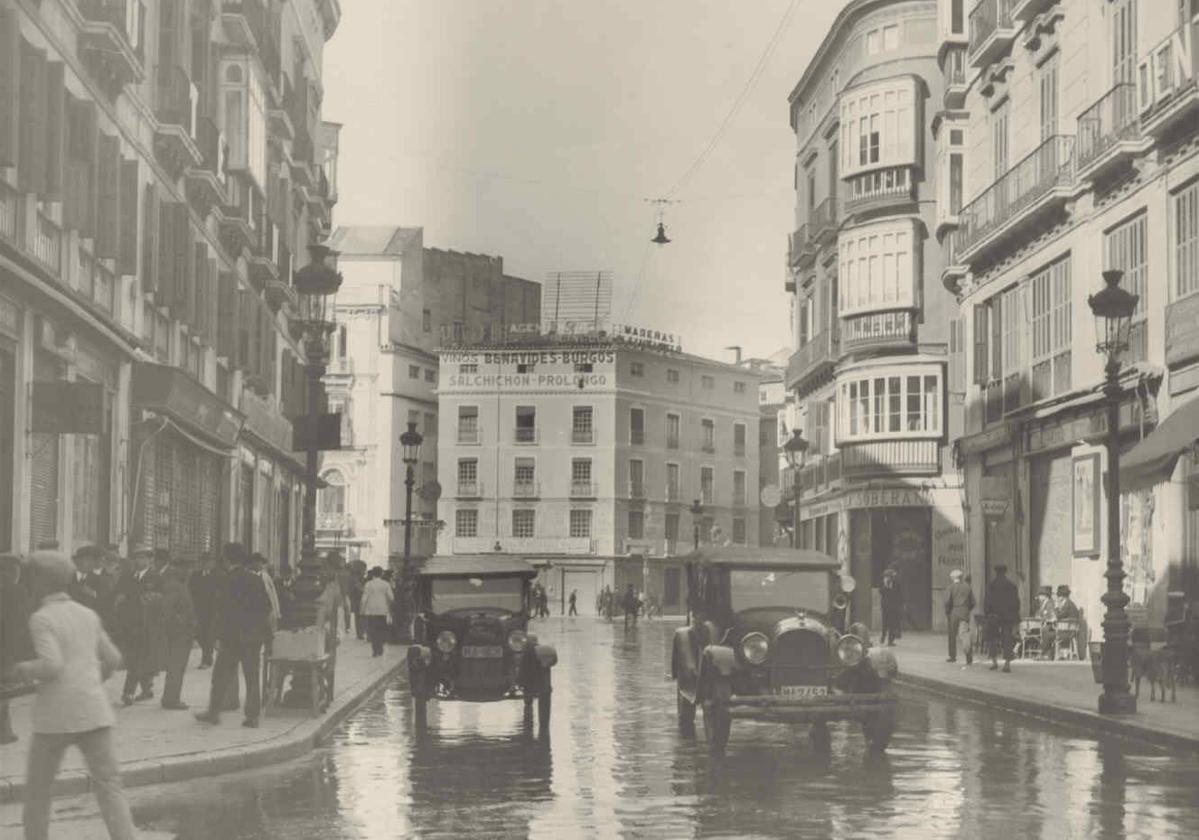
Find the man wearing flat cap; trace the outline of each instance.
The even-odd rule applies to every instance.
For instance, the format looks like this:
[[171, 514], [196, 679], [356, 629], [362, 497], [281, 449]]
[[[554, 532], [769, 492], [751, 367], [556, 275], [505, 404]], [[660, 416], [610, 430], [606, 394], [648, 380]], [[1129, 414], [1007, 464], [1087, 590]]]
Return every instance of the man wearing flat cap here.
[[[963, 623], [968, 627], [975, 604], [975, 600], [971, 587], [963, 581], [963, 572], [959, 569], [953, 569], [950, 573], [951, 583], [945, 594], [944, 605], [948, 628], [948, 663], [956, 662], [958, 637]], [[967, 665], [972, 664], [972, 651], [968, 646], [964, 652]]]
[[991, 657], [991, 670], [997, 670], [998, 666], [997, 662], [998, 654], [1002, 654], [1004, 661], [1003, 672], [1008, 673], [1013, 652], [1012, 648], [1013, 632], [1020, 619], [1020, 605], [1019, 592], [1014, 582], [1007, 578], [1007, 565], [998, 564], [993, 567], [995, 575], [987, 589], [984, 601], [984, 612], [990, 621], [992, 636]]

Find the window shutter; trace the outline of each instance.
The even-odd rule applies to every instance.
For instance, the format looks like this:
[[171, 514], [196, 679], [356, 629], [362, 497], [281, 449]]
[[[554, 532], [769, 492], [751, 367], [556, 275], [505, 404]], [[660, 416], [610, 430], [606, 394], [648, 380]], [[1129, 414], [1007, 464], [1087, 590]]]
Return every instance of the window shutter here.
[[21, 40], [20, 69], [19, 157], [21, 165], [18, 169], [19, 187], [24, 192], [45, 193], [45, 151], [44, 146], [46, 118], [45, 112], [46, 64], [42, 53]]
[[64, 222], [66, 226], [77, 230], [86, 238], [94, 237], [96, 232], [97, 181], [98, 135], [94, 103], [77, 100], [68, 95], [66, 112], [69, 129], [68, 134], [66, 181], [64, 192]]
[[98, 214], [95, 244], [95, 256], [102, 258], [116, 258], [120, 251], [121, 222], [120, 205], [121, 192], [120, 177], [120, 146], [117, 138], [101, 133], [98, 167]]
[[216, 345], [218, 354], [229, 360], [231, 367], [235, 365], [236, 357], [237, 315], [237, 291], [234, 275], [223, 272], [218, 277]]
[[21, 58], [22, 54], [17, 11], [6, 6], [0, 6], [0, 166], [18, 166], [19, 160], [20, 91], [21, 85]]
[[176, 205], [162, 200], [159, 204], [158, 247], [158, 256], [157, 261], [158, 277], [156, 303], [160, 306], [171, 307], [174, 301], [176, 279], [174, 255], [176, 246], [176, 231], [172, 208]]
[[175, 231], [174, 265], [176, 274], [174, 303], [177, 318], [186, 323], [193, 325], [192, 301], [193, 297], [194, 243], [194, 233], [191, 227], [188, 205], [184, 203], [174, 203], [172, 208]]
[[64, 79], [64, 66], [61, 62], [47, 65], [46, 86], [44, 99], [46, 116], [44, 142], [45, 191], [48, 198], [63, 199], [66, 161], [67, 128], [66, 113], [67, 98]]
[[155, 186], [151, 183], [145, 187], [143, 216], [145, 229], [142, 244], [141, 284], [143, 292], [152, 294], [160, 292], [159, 262], [161, 225], [159, 200]]
[[1003, 365], [1002, 300], [1001, 296], [995, 296], [989, 303], [991, 311], [991, 361], [990, 372], [992, 380], [1001, 380], [1003, 373]]
[[127, 161], [121, 160], [119, 168], [120, 211], [119, 234], [119, 244], [117, 258], [117, 272], [122, 275], [134, 275], [137, 271], [138, 247], [139, 171], [137, 161]]
[[987, 304], [976, 304], [974, 308], [973, 341], [973, 381], [975, 385], [985, 386], [988, 378], [989, 363], [988, 356], [988, 340], [989, 336], [988, 309]]

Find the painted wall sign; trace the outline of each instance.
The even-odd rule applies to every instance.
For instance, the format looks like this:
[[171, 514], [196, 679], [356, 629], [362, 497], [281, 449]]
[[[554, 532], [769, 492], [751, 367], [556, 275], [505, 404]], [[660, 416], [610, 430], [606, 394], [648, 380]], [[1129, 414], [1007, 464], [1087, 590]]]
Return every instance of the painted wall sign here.
[[1165, 362], [1171, 367], [1199, 358], [1199, 296], [1190, 296], [1169, 304], [1166, 310], [1165, 331]]
[[1091, 556], [1099, 554], [1100, 488], [1100, 457], [1098, 453], [1076, 456], [1072, 461], [1072, 471], [1071, 475], [1072, 497], [1073, 552], [1075, 556]]

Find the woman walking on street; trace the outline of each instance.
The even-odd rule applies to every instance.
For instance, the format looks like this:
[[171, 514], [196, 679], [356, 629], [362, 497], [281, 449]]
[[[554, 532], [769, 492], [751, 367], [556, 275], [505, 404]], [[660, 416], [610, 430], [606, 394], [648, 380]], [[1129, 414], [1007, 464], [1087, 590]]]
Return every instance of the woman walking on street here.
[[367, 623], [367, 633], [371, 643], [373, 657], [383, 656], [387, 633], [387, 626], [394, 598], [391, 587], [382, 576], [383, 570], [377, 566], [370, 570], [367, 581], [362, 593], [360, 610]]
[[113, 710], [102, 683], [121, 663], [121, 655], [103, 629], [98, 614], [72, 600], [67, 592], [76, 570], [66, 555], [56, 551], [37, 551], [31, 557], [35, 586], [42, 603], [29, 622], [36, 658], [16, 665], [12, 670], [17, 678], [39, 681], [33, 712], [33, 735], [28, 760], [23, 818], [26, 840], [45, 840], [48, 835], [52, 786], [67, 747], [75, 744], [83, 752], [104, 823], [113, 840], [131, 840], [136, 836], [130, 809], [124, 794], [112, 742]]

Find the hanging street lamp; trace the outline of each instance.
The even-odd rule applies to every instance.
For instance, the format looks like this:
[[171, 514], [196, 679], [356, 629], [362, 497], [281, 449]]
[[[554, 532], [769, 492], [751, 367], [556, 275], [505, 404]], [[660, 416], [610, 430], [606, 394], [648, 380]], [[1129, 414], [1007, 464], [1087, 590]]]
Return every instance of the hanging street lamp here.
[[1125, 575], [1121, 557], [1119, 458], [1120, 356], [1128, 348], [1131, 322], [1139, 297], [1121, 288], [1122, 270], [1103, 271], [1105, 287], [1087, 298], [1096, 322], [1096, 349], [1106, 358], [1104, 392], [1106, 399], [1107, 426], [1106, 439], [1107, 465], [1107, 538], [1106, 591], [1101, 600], [1107, 609], [1103, 619], [1102, 673], [1103, 691], [1097, 702], [1101, 714], [1128, 714], [1136, 711], [1136, 698], [1129, 692], [1128, 663], [1130, 624], [1125, 609], [1130, 600], [1123, 587]]

